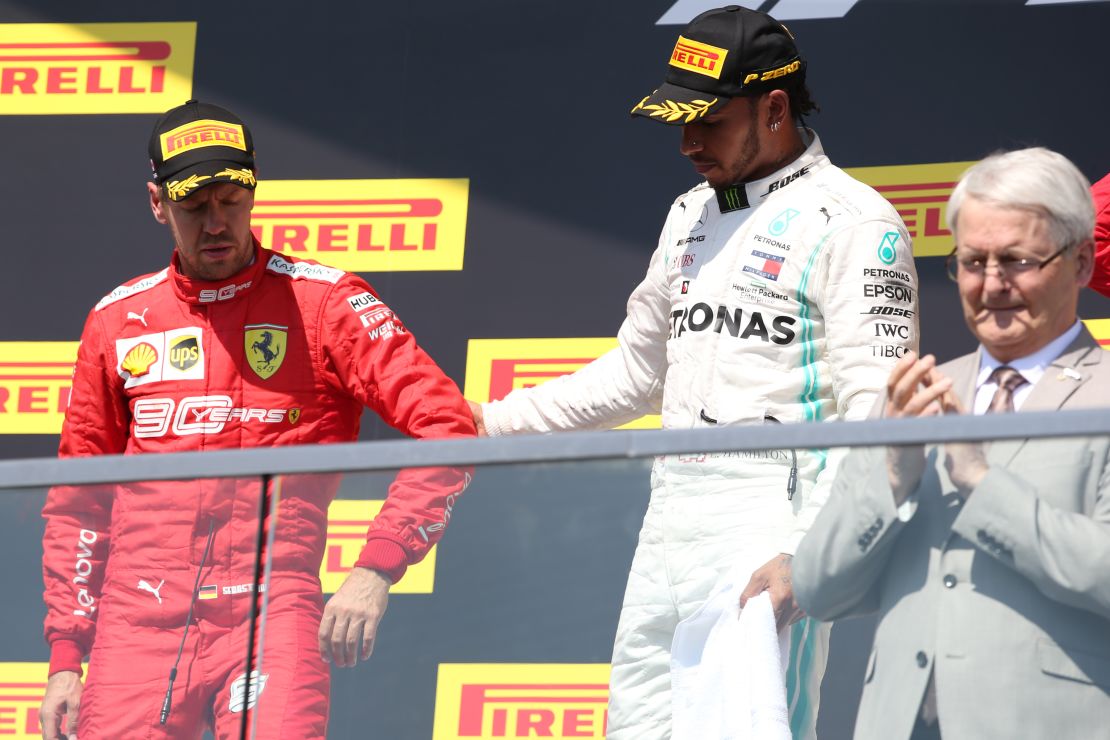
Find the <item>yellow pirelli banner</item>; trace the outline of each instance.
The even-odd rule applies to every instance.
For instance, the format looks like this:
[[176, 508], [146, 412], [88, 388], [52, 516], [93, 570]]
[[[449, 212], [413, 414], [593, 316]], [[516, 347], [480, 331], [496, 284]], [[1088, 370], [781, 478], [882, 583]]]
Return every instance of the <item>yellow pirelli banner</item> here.
[[[39, 724], [39, 709], [45, 691], [49, 664], [45, 662], [0, 662], [0, 736], [17, 740], [33, 740], [42, 736]], [[64, 721], [61, 729], [66, 730]]]
[[[350, 500], [336, 499], [330, 504], [328, 512], [328, 524], [324, 558], [321, 565], [320, 578], [324, 593], [334, 593], [344, 581], [357, 559], [365, 543], [369, 525], [385, 503], [381, 500]], [[421, 562], [408, 568], [404, 577], [390, 588], [390, 593], [429, 594], [433, 592], [437, 548], [433, 547]]]
[[263, 180], [258, 183], [251, 230], [264, 246], [292, 256], [313, 259], [330, 266], [354, 272], [463, 270], [469, 187], [468, 179], [400, 179], [392, 180]]
[[954, 246], [952, 236], [946, 225], [946, 204], [959, 178], [975, 161], [930, 164], [847, 168], [849, 174], [874, 188], [894, 206], [905, 223], [913, 244], [914, 256], [946, 256]]
[[1104, 349], [1110, 350], [1110, 318], [1104, 319], [1094, 319], [1083, 321], [1089, 331]]
[[555, 738], [605, 738], [607, 718], [608, 685], [610, 669], [609, 664], [440, 664], [438, 672], [433, 740], [516, 738], [544, 737]]
[[[480, 403], [503, 398], [514, 389], [535, 386], [552, 379], [574, 372], [617, 346], [617, 338], [572, 338], [470, 339], [468, 343], [464, 395], [470, 400]], [[652, 429], [661, 427], [659, 415], [648, 415], [620, 427], [624, 429]]]
[[68, 402], [77, 352], [78, 342], [0, 342], [0, 434], [59, 434]]
[[191, 99], [196, 31], [196, 22], [168, 23], [16, 24], [0, 24], [0, 114], [55, 114], [160, 113]]

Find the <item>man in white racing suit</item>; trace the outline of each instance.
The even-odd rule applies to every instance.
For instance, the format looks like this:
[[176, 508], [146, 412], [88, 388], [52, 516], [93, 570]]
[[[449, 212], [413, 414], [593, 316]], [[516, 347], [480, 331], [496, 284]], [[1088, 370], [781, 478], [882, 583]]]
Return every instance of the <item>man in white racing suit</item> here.
[[[918, 345], [917, 284], [909, 237], [895, 209], [874, 191], [830, 163], [815, 132], [794, 124], [815, 107], [804, 84], [804, 66], [788, 30], [768, 15], [733, 6], [699, 15], [682, 33], [671, 57], [665, 84], [637, 105], [632, 113], [683, 127], [681, 151], [707, 180], [678, 198], [671, 208], [645, 278], [630, 297], [617, 348], [577, 372], [474, 409], [489, 435], [611, 428], [660, 409], [665, 428], [695, 428], [709, 425], [811, 422], [865, 418], [896, 360]], [[787, 449], [668, 457], [657, 460], [652, 472], [652, 496], [630, 573], [613, 656], [607, 737], [639, 740], [671, 737], [670, 650], [675, 627], [703, 603], [720, 578], [742, 563], [752, 575], [740, 601], [769, 590], [780, 630], [794, 622], [785, 676], [793, 737], [814, 737], [820, 682], [824, 669], [829, 627], [804, 618], [794, 602], [790, 579], [790, 558], [826, 497], [836, 465], [836, 451]]]

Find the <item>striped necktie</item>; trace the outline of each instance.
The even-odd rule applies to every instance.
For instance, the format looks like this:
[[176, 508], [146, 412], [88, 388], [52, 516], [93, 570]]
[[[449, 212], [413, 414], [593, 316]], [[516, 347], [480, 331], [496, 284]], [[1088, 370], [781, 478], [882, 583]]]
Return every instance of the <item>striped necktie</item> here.
[[997, 383], [997, 389], [992, 398], [986, 413], [1006, 413], [1015, 411], [1013, 397], [1013, 391], [1029, 382], [1020, 373], [1010, 366], [1003, 365], [996, 368], [988, 378], [988, 382]]

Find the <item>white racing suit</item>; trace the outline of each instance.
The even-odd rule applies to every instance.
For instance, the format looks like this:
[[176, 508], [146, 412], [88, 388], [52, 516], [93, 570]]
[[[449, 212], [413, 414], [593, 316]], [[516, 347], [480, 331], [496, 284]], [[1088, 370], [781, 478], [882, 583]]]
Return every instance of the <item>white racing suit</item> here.
[[[877, 193], [830, 163], [813, 131], [802, 130], [808, 146], [800, 158], [764, 179], [718, 191], [703, 183], [674, 201], [645, 278], [629, 298], [618, 347], [575, 373], [484, 405], [484, 421], [489, 435], [610, 428], [661, 409], [664, 428], [695, 428], [710, 425], [812, 422], [865, 418], [898, 358], [918, 344], [917, 281], [908, 234], [895, 209]], [[670, 648], [675, 626], [701, 605], [719, 578], [737, 562], [765, 563], [780, 553], [792, 554], [827, 496], [839, 454], [838, 450], [782, 450], [659, 457], [653, 466], [651, 499], [627, 585], [613, 657], [607, 737], [634, 740], [671, 737]], [[786, 679], [793, 737], [813, 737], [829, 629], [806, 618], [793, 627]]]

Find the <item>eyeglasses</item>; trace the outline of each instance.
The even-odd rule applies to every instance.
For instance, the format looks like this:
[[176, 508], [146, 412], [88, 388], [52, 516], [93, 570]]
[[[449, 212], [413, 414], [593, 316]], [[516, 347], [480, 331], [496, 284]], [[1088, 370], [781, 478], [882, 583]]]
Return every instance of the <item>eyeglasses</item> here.
[[[1062, 248], [1043, 260], [1034, 258], [1003, 256], [997, 259], [993, 264], [1000, 277], [1011, 280], [1022, 274], [1042, 269], [1065, 253], [1073, 245], [1069, 245]], [[956, 248], [947, 256], [945, 264], [947, 276], [953, 281], [957, 281], [960, 272], [977, 277], [984, 276], [992, 264], [982, 255], [963, 257], [957, 255]]]

